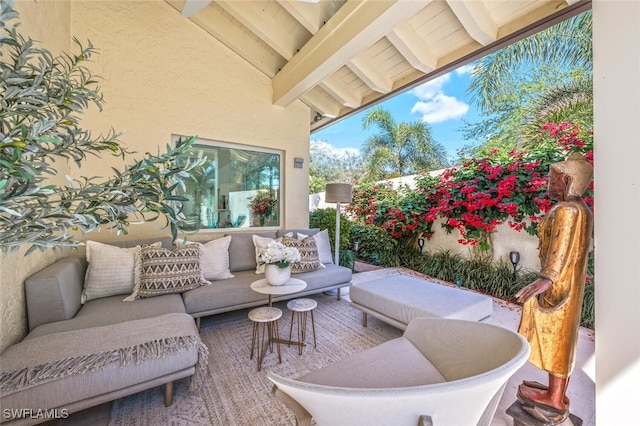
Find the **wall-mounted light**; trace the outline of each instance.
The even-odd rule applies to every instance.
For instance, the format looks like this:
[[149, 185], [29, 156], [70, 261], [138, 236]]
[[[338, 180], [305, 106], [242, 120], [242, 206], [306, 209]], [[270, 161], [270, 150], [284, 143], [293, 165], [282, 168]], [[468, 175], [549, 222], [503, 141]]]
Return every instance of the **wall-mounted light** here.
[[304, 160], [303, 158], [299, 157], [295, 157], [294, 160], [294, 168], [303, 168]]

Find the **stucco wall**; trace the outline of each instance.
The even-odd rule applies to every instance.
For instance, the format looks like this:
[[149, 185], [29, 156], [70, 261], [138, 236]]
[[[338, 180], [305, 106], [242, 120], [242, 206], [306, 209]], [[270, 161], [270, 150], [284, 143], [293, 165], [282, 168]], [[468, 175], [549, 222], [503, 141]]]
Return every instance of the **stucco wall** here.
[[[308, 226], [308, 210], [306, 200], [308, 196], [309, 109], [298, 100], [286, 108], [271, 105], [272, 92], [270, 79], [237, 56], [201, 29], [181, 16], [179, 12], [164, 1], [66, 1], [44, 2], [19, 1], [15, 8], [21, 15], [21, 32], [32, 34], [34, 39], [42, 41], [42, 46], [56, 53], [62, 50], [77, 52], [70, 42], [74, 36], [85, 44], [89, 39], [99, 52], [88, 66], [103, 78], [101, 85], [106, 102], [102, 113], [93, 106], [82, 123], [95, 134], [106, 133], [111, 129], [127, 131], [120, 139], [140, 155], [147, 151], [156, 153], [170, 143], [172, 134], [197, 135], [203, 138], [284, 150], [283, 191], [285, 206], [282, 226], [291, 228]], [[0, 307], [3, 315], [0, 330], [0, 351], [20, 339], [26, 330], [23, 283], [26, 278], [61, 255], [48, 252], [43, 255], [36, 253], [24, 259], [21, 252], [2, 257], [0, 261]], [[122, 168], [124, 164], [116, 157], [94, 158], [88, 157], [81, 170], [69, 168], [64, 161], [56, 163], [64, 176], [68, 172], [73, 176], [107, 176], [111, 174], [111, 167]], [[155, 228], [161, 223], [132, 226], [130, 238], [169, 233]], [[106, 240], [117, 238], [115, 234], [105, 230], [89, 236], [93, 239]], [[305, 168], [293, 169], [293, 157], [304, 157]]]
[[[62, 256], [62, 252], [48, 251], [44, 253], [37, 251], [25, 257], [26, 248], [7, 254], [0, 254], [0, 351], [23, 338], [27, 327], [24, 289], [23, 282], [26, 277]], [[25, 36], [41, 42], [41, 46], [45, 46], [54, 54], [69, 50], [71, 37], [69, 30], [70, 6], [65, 2], [41, 2], [23, 1], [17, 3], [15, 8], [21, 15], [19, 32]], [[57, 164], [62, 178], [68, 172], [68, 166], [64, 160], [59, 160]], [[57, 22], [57, 27], [56, 31], [51, 31], [51, 27], [44, 22]]]

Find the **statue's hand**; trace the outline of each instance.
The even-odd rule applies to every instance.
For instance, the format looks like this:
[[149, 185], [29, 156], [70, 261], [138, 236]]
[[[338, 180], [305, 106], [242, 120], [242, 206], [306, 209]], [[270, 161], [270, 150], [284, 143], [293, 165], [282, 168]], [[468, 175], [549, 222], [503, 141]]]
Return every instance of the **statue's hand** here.
[[520, 290], [515, 296], [518, 302], [522, 303], [539, 294], [544, 292], [550, 287], [552, 283], [550, 279], [540, 277], [530, 284]]

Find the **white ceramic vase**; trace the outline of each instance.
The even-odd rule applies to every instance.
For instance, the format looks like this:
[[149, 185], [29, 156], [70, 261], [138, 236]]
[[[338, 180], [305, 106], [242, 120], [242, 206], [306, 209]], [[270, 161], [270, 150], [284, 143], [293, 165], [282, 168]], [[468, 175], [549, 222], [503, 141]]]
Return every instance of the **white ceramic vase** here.
[[283, 285], [290, 279], [291, 273], [291, 265], [285, 268], [281, 268], [274, 264], [267, 264], [265, 268], [265, 277], [268, 283], [272, 285], [277, 286]]

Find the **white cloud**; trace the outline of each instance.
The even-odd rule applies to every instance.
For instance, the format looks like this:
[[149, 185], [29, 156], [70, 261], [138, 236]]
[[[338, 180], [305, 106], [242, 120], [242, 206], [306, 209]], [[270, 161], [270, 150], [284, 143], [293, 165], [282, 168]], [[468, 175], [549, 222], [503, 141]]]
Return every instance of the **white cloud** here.
[[353, 148], [339, 148], [335, 147], [324, 141], [320, 140], [310, 140], [310, 151], [312, 155], [318, 155], [330, 159], [344, 159], [352, 157], [356, 157], [360, 155], [359, 149]]
[[418, 101], [413, 107], [411, 112], [418, 112], [422, 114], [422, 120], [428, 123], [438, 123], [464, 116], [469, 111], [469, 107], [470, 106], [454, 97], [448, 96], [442, 93], [439, 93], [427, 101]]
[[422, 120], [432, 124], [458, 118], [463, 116], [469, 111], [469, 105], [455, 97], [444, 94], [444, 86], [450, 79], [450, 74], [446, 74], [417, 87], [410, 92], [420, 100], [412, 107], [411, 113], [417, 112], [422, 114]]
[[470, 74], [473, 70], [475, 66], [472, 62], [471, 64], [464, 65], [455, 70], [456, 74], [459, 75], [466, 75]]
[[450, 74], [445, 74], [435, 79], [421, 85], [411, 90], [411, 93], [421, 100], [426, 100], [430, 99], [434, 97], [438, 94], [443, 92], [443, 87], [450, 79]]

